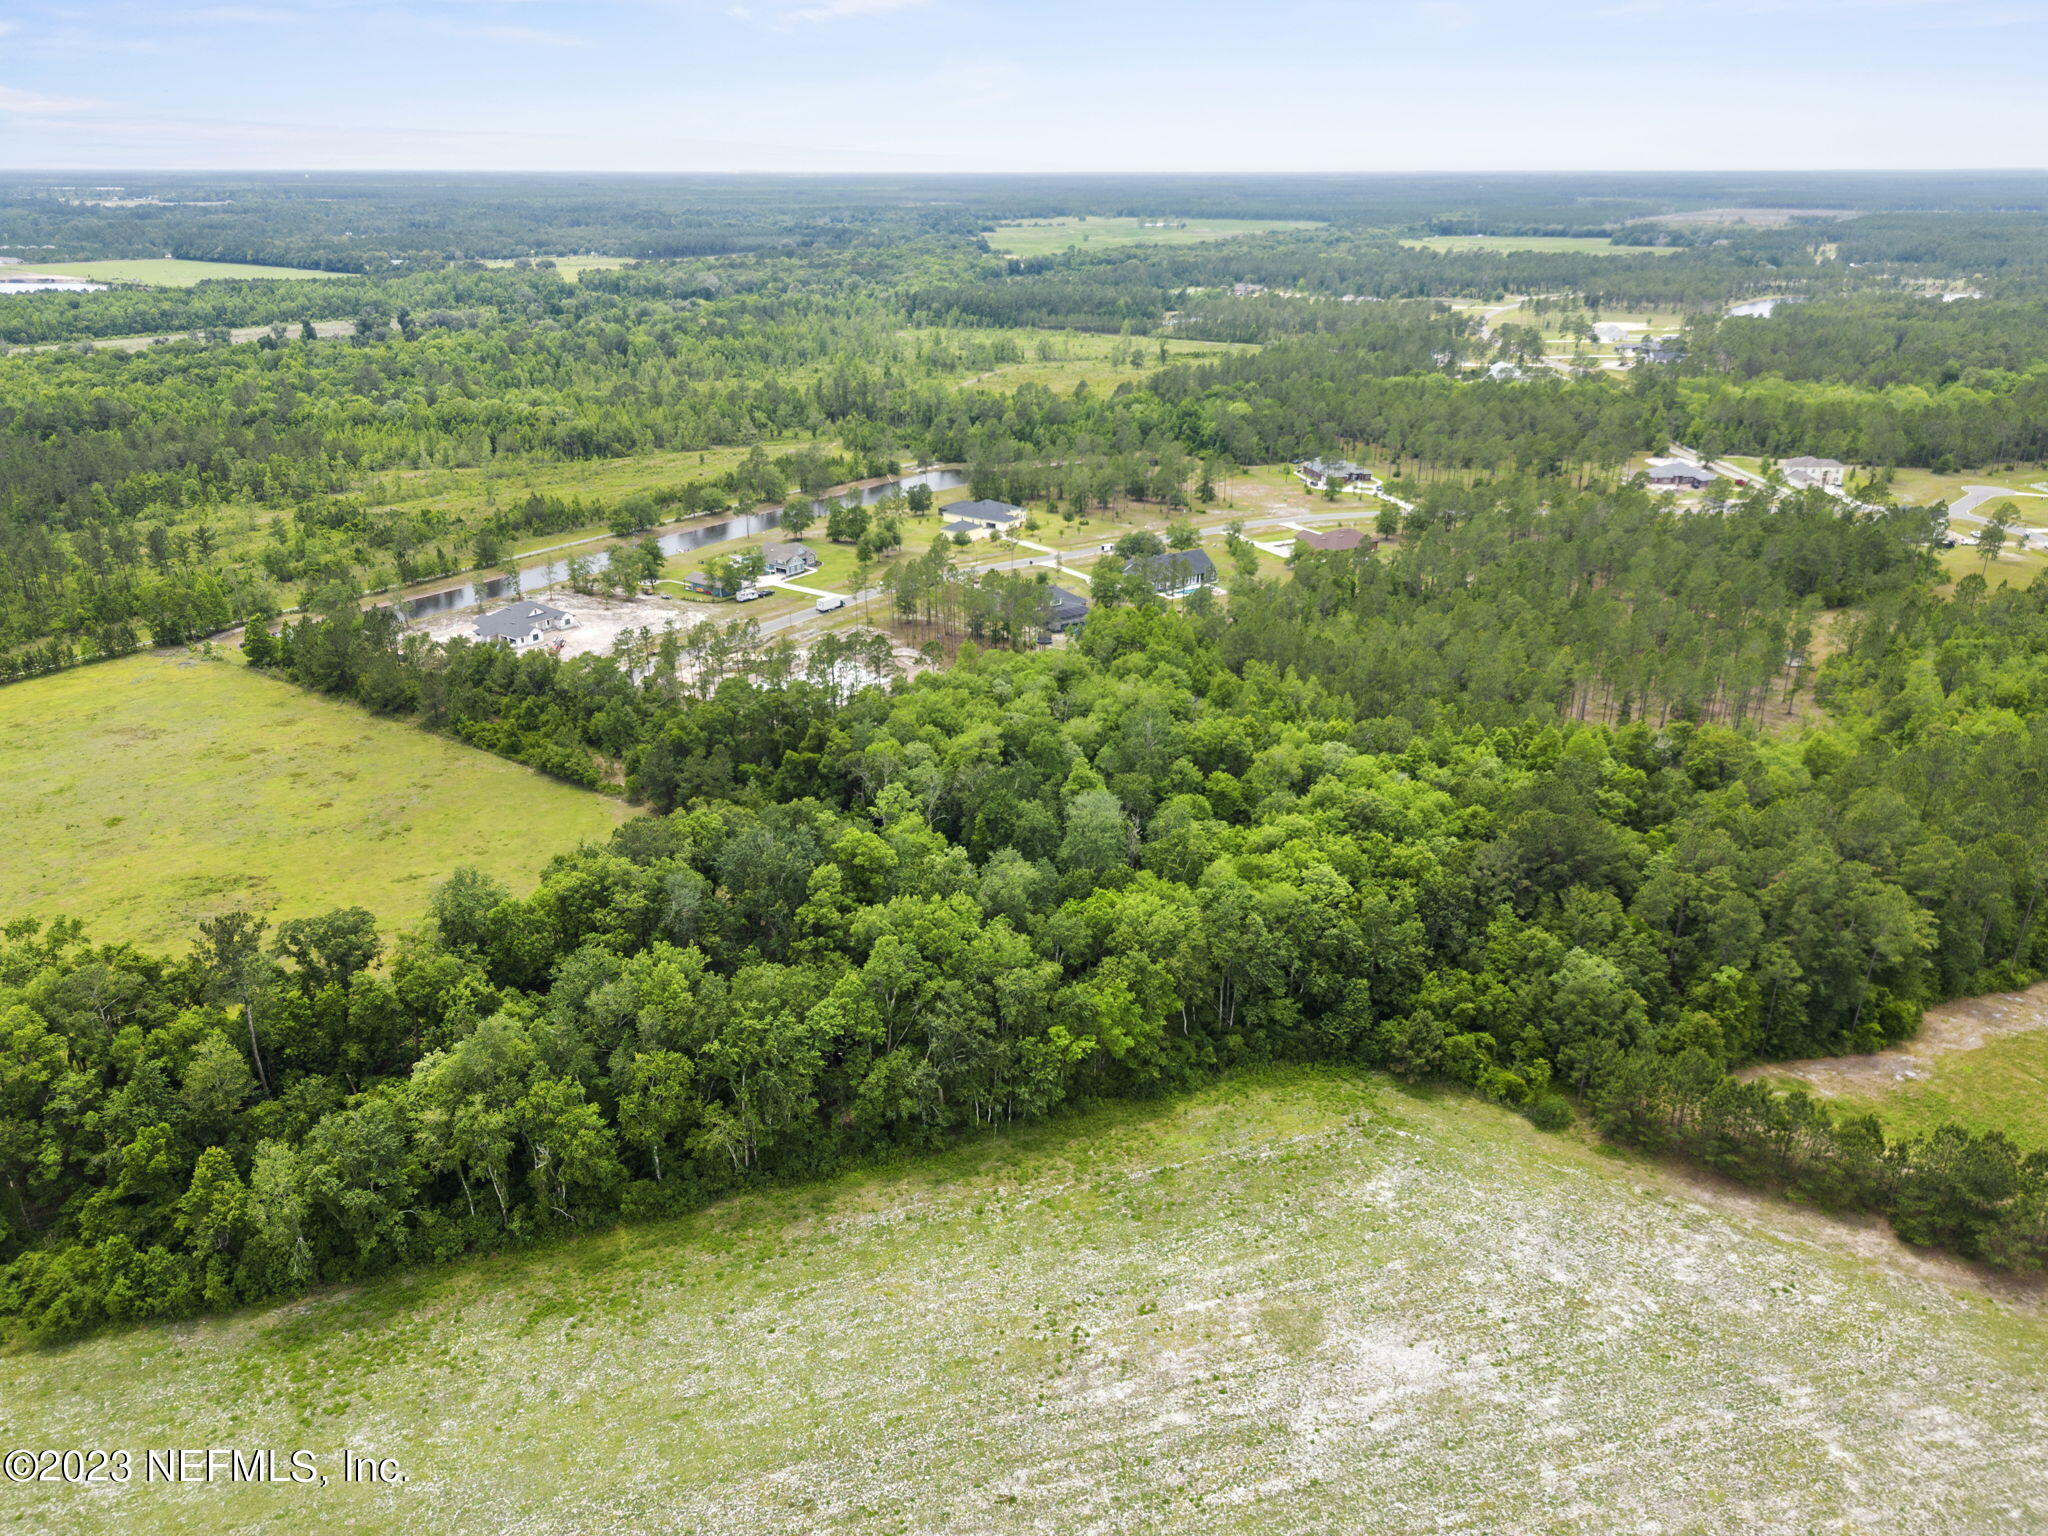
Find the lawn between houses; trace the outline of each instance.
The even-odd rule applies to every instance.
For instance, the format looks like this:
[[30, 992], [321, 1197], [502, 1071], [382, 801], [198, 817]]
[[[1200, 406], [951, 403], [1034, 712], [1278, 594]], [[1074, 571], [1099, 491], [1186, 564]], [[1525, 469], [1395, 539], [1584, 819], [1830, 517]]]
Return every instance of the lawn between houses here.
[[1414, 1533], [1420, 1510], [1443, 1530], [1761, 1536], [1849, 1529], [1913, 1536], [2038, 1532], [2048, 1520], [2044, 1309], [1862, 1227], [1695, 1183], [1466, 1097], [1417, 1093], [1367, 1073], [1276, 1069], [1159, 1102], [1108, 1106], [875, 1169], [729, 1199], [694, 1216], [320, 1293], [292, 1304], [0, 1356], [0, 1396], [18, 1444], [303, 1446], [332, 1474], [344, 1451], [399, 1461], [403, 1485], [32, 1486], [9, 1490], [17, 1521], [49, 1536], [147, 1529], [162, 1536], [277, 1527], [377, 1532], [937, 1532]]
[[423, 916], [432, 888], [459, 865], [474, 865], [517, 887], [531, 882], [554, 853], [605, 836], [632, 811], [624, 802], [552, 780], [520, 765], [249, 670], [237, 662], [180, 652], [143, 654], [0, 687], [0, 799], [10, 848], [0, 864], [0, 918], [84, 918], [90, 938], [182, 952], [202, 917], [242, 907], [275, 919], [362, 905], [390, 932]]

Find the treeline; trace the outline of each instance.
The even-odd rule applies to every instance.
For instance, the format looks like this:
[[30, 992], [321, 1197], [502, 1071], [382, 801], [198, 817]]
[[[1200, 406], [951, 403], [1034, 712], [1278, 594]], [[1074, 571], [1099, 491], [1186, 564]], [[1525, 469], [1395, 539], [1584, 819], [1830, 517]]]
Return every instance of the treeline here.
[[[446, 698], [489, 693], [506, 719], [596, 693], [613, 719], [643, 791], [676, 807], [558, 861], [526, 897], [460, 872], [434, 895], [431, 923], [387, 946], [361, 911], [264, 927], [239, 913], [209, 921], [189, 955], [161, 958], [18, 924], [0, 947], [0, 1313], [34, 1338], [236, 1304], [697, 1203], [758, 1179], [802, 1177], [889, 1147], [927, 1148], [1089, 1098], [1159, 1092], [1243, 1062], [1322, 1059], [1456, 1080], [1555, 1125], [1581, 1094], [1611, 1132], [1810, 1194], [1892, 1213], [1903, 1235], [2021, 1270], [2040, 1267], [2048, 1160], [1947, 1132], [1903, 1147], [1718, 1077], [1740, 1061], [1895, 1042], [1948, 986], [2020, 985], [2048, 962], [2048, 934], [2023, 899], [2040, 881], [2048, 739], [1958, 689], [1785, 743], [1695, 724], [1437, 723], [1426, 730], [1364, 709], [1311, 670], [1227, 658], [1231, 633], [1280, 596], [1250, 582], [1221, 607], [1101, 606], [1071, 650], [963, 652], [955, 667], [830, 702], [811, 680], [725, 681], [693, 702], [604, 660], [567, 663], [452, 645], [440, 667]], [[1945, 738], [1950, 756], [1934, 790], [1901, 747]], [[332, 641], [293, 634], [295, 668]], [[1989, 774], [2010, 780], [2007, 799], [1976, 798]], [[2041, 612], [2048, 590], [2006, 600]]]
[[1830, 1211], [1858, 1211], [1883, 1215], [1906, 1242], [1949, 1250], [1994, 1268], [2033, 1273], [2048, 1263], [2048, 1150], [2022, 1148], [1999, 1131], [1976, 1133], [1950, 1123], [1915, 1138], [1888, 1140], [1875, 1116], [1841, 1113], [1801, 1092], [1786, 1093], [1729, 1078], [1704, 1054], [1634, 1055], [1596, 1089], [1594, 1122], [1608, 1137], [1654, 1152], [1683, 1156], [1714, 1171]]
[[1675, 513], [1639, 489], [1572, 492], [1567, 486], [1510, 483], [1473, 489], [1433, 486], [1400, 525], [1408, 537], [1384, 559], [1368, 562], [1307, 552], [1295, 559], [1293, 580], [1254, 605], [1238, 605], [1222, 646], [1235, 667], [1253, 659], [1278, 668], [1315, 672], [1362, 716], [1401, 718], [1424, 731], [1445, 720], [1496, 725], [1563, 714], [1581, 720], [1756, 724], [1772, 704], [1782, 708], [1810, 678], [1812, 637], [1823, 612], [1918, 588], [1929, 570], [1930, 522], [1914, 513], [1866, 514], [1817, 494], [1778, 506], [1761, 493], [1716, 512]]
[[1806, 381], [1826, 380], [1872, 388], [1914, 385], [1936, 390], [1955, 383], [1978, 391], [2008, 391], [2025, 375], [2042, 371], [2048, 352], [2048, 302], [1970, 298], [1945, 302], [1937, 296], [1874, 294], [1839, 300], [1782, 306], [1768, 319], [1744, 317], [1702, 321], [1688, 330], [1686, 368], [1751, 379], [1767, 375]]

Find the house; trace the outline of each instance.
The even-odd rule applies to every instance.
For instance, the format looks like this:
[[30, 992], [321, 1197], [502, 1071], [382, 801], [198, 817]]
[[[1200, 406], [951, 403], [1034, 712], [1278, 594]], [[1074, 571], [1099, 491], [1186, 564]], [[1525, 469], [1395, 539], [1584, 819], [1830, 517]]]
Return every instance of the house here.
[[800, 576], [818, 567], [820, 561], [808, 546], [792, 542], [765, 543], [762, 549], [765, 575], [786, 577]]
[[1640, 342], [1620, 344], [1616, 349], [1618, 353], [1632, 355], [1642, 362], [1657, 363], [1674, 363], [1683, 360], [1685, 354], [1677, 335], [1671, 334]]
[[1802, 456], [1783, 461], [1779, 466], [1788, 485], [1839, 488], [1843, 485], [1847, 466], [1833, 459], [1810, 456]]
[[1647, 476], [1650, 488], [1664, 490], [1703, 489], [1721, 478], [1715, 471], [1703, 465], [1684, 462], [1670, 462], [1652, 467]]
[[1051, 604], [1043, 626], [1048, 635], [1062, 633], [1081, 624], [1089, 611], [1090, 605], [1087, 599], [1063, 588], [1054, 586], [1049, 589]]
[[962, 523], [969, 525], [970, 531], [977, 529], [989, 535], [1006, 533], [1022, 525], [1026, 514], [1021, 507], [989, 499], [977, 499], [953, 504], [942, 509], [950, 518], [947, 531]]
[[1487, 377], [1494, 381], [1520, 381], [1526, 377], [1523, 369], [1512, 361], [1503, 360], [1492, 363], [1487, 370]]
[[691, 591], [714, 597], [727, 595], [711, 579], [705, 571], [697, 570], [688, 573], [682, 580], [682, 584]]
[[1615, 345], [1627, 342], [1631, 333], [1636, 327], [1624, 322], [1597, 322], [1591, 328], [1595, 341], [1600, 344]]
[[520, 601], [490, 614], [479, 617], [472, 631], [478, 640], [505, 642], [517, 651], [543, 643], [550, 633], [574, 627], [576, 621], [570, 614], [548, 605], [532, 601]]
[[1127, 559], [1123, 568], [1126, 576], [1144, 576], [1161, 595], [1174, 596], [1217, 583], [1218, 576], [1213, 560], [1205, 551], [1197, 550], [1170, 550], [1159, 555]]
[[1325, 551], [1344, 551], [1376, 548], [1378, 540], [1359, 528], [1348, 527], [1298, 532], [1295, 536], [1296, 546]]
[[1259, 295], [1266, 291], [1265, 285], [1248, 282], [1238, 282], [1233, 284], [1232, 292], [1235, 297], [1250, 297]]
[[1333, 478], [1341, 491], [1364, 494], [1373, 491], [1379, 483], [1374, 475], [1363, 466], [1347, 461], [1317, 458], [1295, 463], [1294, 472], [1310, 490], [1322, 490]]

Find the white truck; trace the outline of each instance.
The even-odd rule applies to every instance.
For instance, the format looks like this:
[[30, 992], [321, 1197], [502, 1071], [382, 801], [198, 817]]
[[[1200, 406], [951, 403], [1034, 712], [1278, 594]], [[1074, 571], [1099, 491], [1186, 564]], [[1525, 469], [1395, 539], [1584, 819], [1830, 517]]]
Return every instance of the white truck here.
[[847, 601], [844, 596], [834, 595], [820, 596], [815, 603], [815, 611], [820, 614], [828, 613], [844, 607]]

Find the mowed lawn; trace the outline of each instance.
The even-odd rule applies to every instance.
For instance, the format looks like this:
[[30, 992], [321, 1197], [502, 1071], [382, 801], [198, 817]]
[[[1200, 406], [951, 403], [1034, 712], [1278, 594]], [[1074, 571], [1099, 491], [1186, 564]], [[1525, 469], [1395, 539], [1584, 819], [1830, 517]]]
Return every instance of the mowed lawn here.
[[632, 811], [624, 803], [546, 778], [529, 769], [224, 661], [145, 654], [0, 688], [0, 804], [9, 848], [0, 863], [0, 918], [76, 916], [87, 921], [92, 937], [182, 951], [201, 917], [240, 907], [277, 919], [360, 904], [389, 931], [421, 917], [433, 886], [459, 865], [472, 864], [517, 887], [530, 882], [554, 853], [607, 834]]
[[26, 265], [20, 270], [85, 278], [93, 281], [134, 283], [154, 286], [183, 287], [218, 279], [297, 279], [330, 278], [347, 275], [330, 271], [253, 264], [170, 259], [64, 261]]
[[[616, 1230], [205, 1322], [142, 1328], [54, 1350], [0, 1353], [0, 1397], [14, 1446], [272, 1448], [314, 1453], [329, 1484], [8, 1488], [9, 1527], [51, 1536], [292, 1531], [499, 1533], [1145, 1533], [1149, 1536], [1413, 1536], [1422, 1531], [1804, 1536], [1817, 1531], [1988, 1536], [2048, 1529], [2048, 1320], [2036, 1302], [2000, 1300], [1952, 1264], [1910, 1256], [1887, 1237], [1764, 1199], [1706, 1190], [1468, 1098], [1411, 1093], [1363, 1073], [1252, 1074], [1176, 1099], [1114, 1107], [819, 1184], [745, 1195], [681, 1221]], [[377, 1489], [341, 1481], [341, 1453], [396, 1458], [406, 1482]]]

